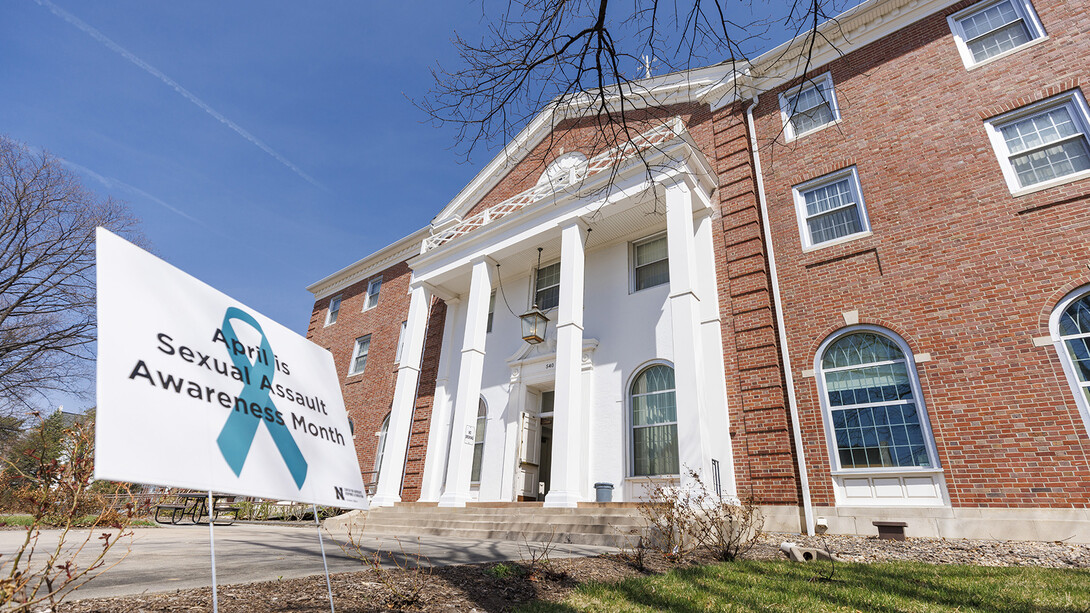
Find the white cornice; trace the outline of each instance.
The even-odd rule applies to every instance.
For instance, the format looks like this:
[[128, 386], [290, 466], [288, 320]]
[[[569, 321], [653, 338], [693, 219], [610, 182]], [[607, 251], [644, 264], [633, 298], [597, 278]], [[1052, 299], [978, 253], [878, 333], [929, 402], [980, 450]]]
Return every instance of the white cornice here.
[[398, 263], [407, 260], [420, 252], [420, 244], [429, 233], [429, 229], [425, 227], [407, 236], [310, 285], [306, 289], [318, 299], [331, 295]]

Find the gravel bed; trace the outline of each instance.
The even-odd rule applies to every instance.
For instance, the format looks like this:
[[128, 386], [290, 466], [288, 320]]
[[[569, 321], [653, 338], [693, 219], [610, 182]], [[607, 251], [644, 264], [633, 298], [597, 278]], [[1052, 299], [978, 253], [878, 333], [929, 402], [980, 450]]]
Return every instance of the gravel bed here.
[[786, 541], [793, 542], [802, 547], [829, 549], [838, 559], [849, 562], [914, 561], [936, 564], [969, 564], [983, 566], [1032, 566], [1058, 568], [1090, 568], [1090, 545], [1055, 542], [922, 538], [909, 537], [904, 541], [880, 540], [876, 537], [833, 535], [811, 537], [797, 534], [766, 533], [751, 557], [772, 559], [785, 557], [778, 550], [779, 544]]

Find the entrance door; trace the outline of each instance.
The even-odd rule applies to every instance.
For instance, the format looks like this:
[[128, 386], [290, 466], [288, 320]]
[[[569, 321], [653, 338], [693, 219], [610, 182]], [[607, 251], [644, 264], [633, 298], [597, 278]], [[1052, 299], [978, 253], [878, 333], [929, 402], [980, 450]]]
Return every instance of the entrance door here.
[[518, 500], [542, 500], [549, 490], [551, 458], [553, 391], [540, 392], [527, 390], [527, 410], [520, 415], [519, 467]]

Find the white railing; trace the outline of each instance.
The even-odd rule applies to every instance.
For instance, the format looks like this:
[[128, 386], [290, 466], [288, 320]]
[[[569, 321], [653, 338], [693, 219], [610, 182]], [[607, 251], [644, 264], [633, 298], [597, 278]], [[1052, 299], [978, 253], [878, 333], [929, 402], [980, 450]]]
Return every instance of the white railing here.
[[573, 172], [530, 188], [500, 203], [483, 210], [469, 217], [452, 227], [427, 237], [423, 243], [423, 251], [427, 252], [519, 210], [571, 185], [609, 169], [636, 156], [643, 151], [661, 144], [678, 136], [683, 132], [684, 126], [679, 116], [674, 118], [645, 132], [638, 135], [631, 140], [601, 153], [587, 161], [584, 172]]

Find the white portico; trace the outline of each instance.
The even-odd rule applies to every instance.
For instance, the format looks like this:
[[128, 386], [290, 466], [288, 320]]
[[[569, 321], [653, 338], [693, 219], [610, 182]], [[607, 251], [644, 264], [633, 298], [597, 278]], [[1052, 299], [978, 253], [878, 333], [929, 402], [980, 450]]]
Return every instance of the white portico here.
[[[714, 172], [676, 117], [640, 136], [630, 144], [588, 159], [570, 154], [553, 164], [536, 187], [464, 219], [452, 214], [433, 221], [435, 231], [412, 261], [411, 302], [379, 482], [372, 504], [382, 506], [398, 503], [420, 372], [419, 367], [432, 296], [443, 299], [447, 308], [420, 500], [461, 507], [470, 501], [543, 500], [546, 507], [571, 507], [594, 498], [594, 482], [613, 482], [615, 500], [636, 500], [648, 478], [683, 478], [687, 469], [695, 470], [710, 484], [721, 481], [724, 495], [734, 494], [712, 232]], [[520, 339], [517, 315], [539, 302], [550, 320], [545, 343], [530, 346]], [[642, 260], [658, 258], [661, 283], [633, 281]]]

